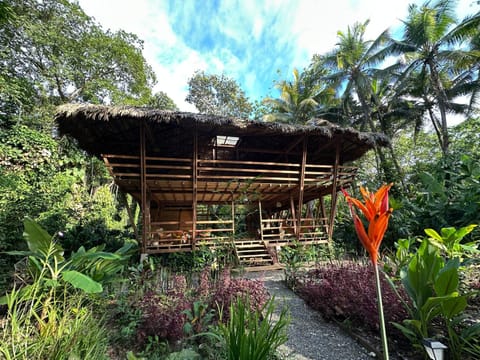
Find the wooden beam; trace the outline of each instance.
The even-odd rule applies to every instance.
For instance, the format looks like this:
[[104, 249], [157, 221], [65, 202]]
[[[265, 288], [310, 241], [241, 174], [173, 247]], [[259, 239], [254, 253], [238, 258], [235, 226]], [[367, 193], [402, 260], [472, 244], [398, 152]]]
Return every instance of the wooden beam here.
[[104, 163], [106, 166], [109, 173], [112, 178], [115, 178], [115, 176], [113, 172], [113, 168], [111, 164], [109, 162], [108, 158], [102, 155], [102, 160], [103, 158]]
[[[292, 219], [296, 219], [296, 214], [295, 207], [294, 203], [293, 194], [294, 193], [290, 192], [290, 201], [291, 213], [291, 217]], [[297, 221], [294, 221], [293, 223], [294, 229], [294, 233], [297, 234]]]
[[145, 128], [146, 126], [145, 121], [142, 121], [140, 127], [140, 173], [141, 199], [142, 221], [142, 233], [141, 250], [142, 254], [146, 254], [146, 247], [147, 235], [149, 232], [149, 221], [150, 223], [149, 215], [149, 204], [147, 207], [147, 194], [146, 171], [146, 143]]
[[286, 167], [286, 166], [293, 167], [299, 167], [300, 165], [296, 163], [291, 163], [273, 162], [251, 161], [247, 161], [225, 160], [216, 160], [204, 159], [206, 160], [201, 160], [199, 161], [203, 164], [235, 164], [243, 166], [244, 165], [258, 165], [263, 166], [268, 165]]
[[194, 137], [193, 142], [193, 148], [192, 177], [192, 219], [192, 250], [196, 249], [195, 248], [196, 238], [197, 212], [197, 189], [198, 185], [197, 178], [198, 173], [197, 169], [198, 163], [198, 137], [197, 124], [195, 123]]
[[317, 212], [319, 213], [318, 217], [325, 219], [327, 218], [325, 205], [324, 201], [324, 197], [322, 195], [319, 199], [318, 204], [318, 210]]
[[301, 167], [299, 177], [299, 186], [298, 205], [297, 222], [298, 222], [296, 235], [298, 240], [299, 240], [301, 225], [302, 210], [304, 194], [305, 176], [305, 172], [307, 156], [307, 137], [304, 137], [303, 141], [302, 158]]
[[262, 207], [261, 200], [259, 200], [258, 203], [259, 212], [260, 224], [260, 233], [261, 239], [263, 242], [264, 238], [264, 230], [263, 226], [262, 211]]
[[331, 198], [331, 202], [330, 215], [328, 227], [328, 233], [329, 241], [333, 240], [332, 239], [333, 233], [333, 226], [336, 213], [337, 193], [338, 171], [339, 173], [340, 158], [341, 138], [336, 138], [336, 148], [335, 161], [333, 171], [333, 178]]

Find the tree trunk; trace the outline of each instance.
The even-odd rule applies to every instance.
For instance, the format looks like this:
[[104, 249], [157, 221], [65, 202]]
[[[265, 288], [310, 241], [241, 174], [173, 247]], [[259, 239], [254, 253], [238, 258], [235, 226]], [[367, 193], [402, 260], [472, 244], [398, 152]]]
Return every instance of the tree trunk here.
[[[394, 178], [391, 170], [387, 163], [386, 158], [381, 148], [381, 147], [376, 146], [375, 149], [377, 160], [377, 164], [381, 169], [383, 173], [384, 181], [389, 182]], [[358, 91], [357, 87], [357, 92], [362, 108], [364, 115], [364, 123], [368, 124], [371, 132], [377, 132], [375, 125], [372, 118], [370, 108], [365, 99]], [[378, 164], [379, 159], [380, 164]]]
[[430, 74], [433, 88], [435, 93], [440, 114], [440, 124], [441, 144], [440, 142], [442, 152], [445, 157], [448, 153], [449, 147], [449, 138], [447, 121], [446, 114], [446, 104], [448, 101], [448, 99], [440, 79], [434, 60], [431, 57], [428, 61], [428, 66], [430, 70]]

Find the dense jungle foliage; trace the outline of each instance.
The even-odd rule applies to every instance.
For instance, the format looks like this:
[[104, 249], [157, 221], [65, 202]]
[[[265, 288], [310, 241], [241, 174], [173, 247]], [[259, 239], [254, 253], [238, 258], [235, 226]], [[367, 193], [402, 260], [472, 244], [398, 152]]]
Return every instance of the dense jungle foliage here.
[[[78, 148], [72, 139], [58, 136], [54, 120], [55, 106], [70, 102], [146, 106], [175, 110], [179, 109], [165, 92], [154, 93], [155, 74], [143, 55], [143, 41], [130, 32], [105, 30], [73, 0], [5, 0], [0, 5], [0, 201], [0, 294], [13, 290], [0, 302], [20, 311], [5, 338], [13, 344], [24, 341], [30, 344], [27, 352], [59, 350], [59, 359], [71, 350], [81, 358], [105, 359], [109, 343], [117, 341], [125, 351], [133, 348], [137, 354], [168, 353], [166, 346], [155, 334], [174, 328], [178, 336], [199, 347], [199, 336], [213, 330], [205, 342], [210, 347], [193, 353], [205, 351], [213, 358], [215, 339], [222, 338], [237, 346], [231, 333], [239, 331], [237, 316], [250, 316], [268, 341], [253, 345], [269, 354], [286, 339], [282, 330], [289, 321], [285, 312], [277, 329], [268, 322], [273, 310], [261, 283], [230, 279], [230, 274], [205, 271], [195, 279], [154, 272], [155, 261], [139, 264], [135, 249], [140, 213], [138, 203], [118, 190], [101, 162]], [[467, 227], [480, 222], [480, 119], [478, 100], [480, 85], [480, 12], [459, 20], [455, 14], [456, 1], [438, 0], [410, 6], [400, 35], [394, 38], [387, 30], [374, 39], [364, 39], [368, 21], [358, 22], [338, 32], [338, 41], [329, 53], [313, 55], [310, 65], [303, 70], [293, 69], [292, 79], [277, 79], [278, 98], [268, 97], [252, 103], [234, 79], [193, 69], [186, 100], [207, 114], [242, 116], [251, 120], [303, 124], [316, 117], [361, 131], [384, 132], [391, 140], [390, 146], [373, 150], [355, 164], [359, 167], [358, 184], [374, 189], [385, 183], [394, 182], [389, 203], [395, 209], [382, 248], [394, 260], [385, 263], [387, 273], [400, 277], [401, 265], [413, 267], [435, 260], [458, 278], [465, 268], [438, 244], [423, 245], [418, 249], [406, 249], [428, 229], [470, 229], [463, 236], [472, 243], [480, 239], [479, 227]], [[333, 246], [337, 254], [363, 255], [345, 201], [340, 199]], [[177, 268], [203, 270], [211, 254], [198, 252], [191, 258], [173, 255], [162, 260], [163, 264], [174, 263]], [[345, 294], [327, 293], [313, 285], [302, 290], [305, 298], [315, 300], [319, 295], [345, 298]], [[233, 294], [255, 293], [249, 304], [256, 310], [250, 313]], [[295, 270], [299, 254], [285, 252], [287, 268]], [[337, 275], [334, 268], [310, 273], [306, 279]], [[35, 337], [47, 334], [47, 340], [62, 339], [63, 343], [40, 344]], [[411, 335], [412, 329], [398, 318], [397, 329]], [[106, 334], [105, 321], [120, 330], [114, 336]], [[414, 334], [414, 342], [427, 333], [428, 323]], [[104, 292], [113, 298], [103, 302], [96, 296], [106, 288], [113, 292]], [[168, 285], [184, 286], [187, 291], [176, 295]], [[408, 315], [414, 320], [422, 310], [412, 306]], [[91, 314], [105, 311], [108, 315], [99, 322]], [[267, 312], [266, 322], [260, 321], [258, 308]], [[452, 126], [452, 115], [460, 116], [464, 120]], [[123, 279], [113, 285], [111, 280], [121, 272]], [[464, 343], [453, 342], [449, 345], [472, 349]], [[415, 301], [415, 291], [407, 287], [408, 295]], [[142, 310], [159, 318], [142, 317]], [[90, 337], [79, 341], [86, 328]], [[221, 301], [224, 313], [213, 307]], [[21, 292], [14, 284], [28, 284]], [[369, 272], [361, 267], [351, 274]], [[341, 276], [351, 276], [341, 266]], [[39, 326], [29, 323], [34, 315]], [[256, 342], [261, 337], [241, 340]], [[0, 349], [7, 355], [8, 344]], [[438, 291], [427, 296], [440, 297]], [[480, 350], [476, 339], [472, 347]], [[128, 359], [137, 358], [130, 351]], [[407, 273], [403, 281], [409, 285]], [[55, 317], [46, 321], [44, 315]]]
[[[338, 33], [338, 42], [330, 53], [313, 55], [311, 64], [302, 71], [294, 70], [292, 80], [277, 80], [279, 98], [264, 98], [263, 103], [250, 103], [234, 79], [193, 70], [187, 100], [208, 113], [227, 115], [242, 114], [258, 120], [304, 123], [315, 116], [345, 126], [351, 126], [359, 130], [384, 132], [393, 140], [390, 147], [376, 150], [357, 163], [360, 168], [358, 182], [373, 188], [384, 182], [394, 181], [393, 198], [395, 213], [385, 243], [391, 246], [396, 239], [419, 234], [427, 227], [460, 226], [479, 222], [480, 190], [480, 131], [477, 102], [479, 87], [479, 14], [472, 14], [464, 20], [455, 17], [455, 1], [439, 1], [422, 6], [410, 5], [401, 38], [394, 38], [386, 31], [374, 39], [363, 39], [369, 21], [357, 23]], [[82, 246], [105, 244], [111, 251], [121, 246], [126, 238], [134, 238], [132, 223], [138, 220], [138, 207], [115, 187], [99, 160], [85, 155], [70, 139], [57, 137], [53, 120], [55, 106], [71, 101], [107, 104], [128, 104], [177, 109], [166, 93], [151, 93], [156, 77], [142, 55], [142, 41], [133, 34], [103, 29], [74, 2], [63, 0], [37, 1], [33, 0], [7, 1], [0, 3], [0, 173], [0, 251], [21, 248], [22, 220], [29, 215], [52, 233], [61, 231], [61, 241], [67, 252]], [[342, 203], [337, 219], [336, 241], [352, 238], [352, 227]], [[1, 256], [1, 289], [8, 284], [14, 258]], [[466, 119], [457, 126], [449, 126], [448, 116], [459, 113]], [[387, 56], [399, 60], [385, 70], [380, 67]]]

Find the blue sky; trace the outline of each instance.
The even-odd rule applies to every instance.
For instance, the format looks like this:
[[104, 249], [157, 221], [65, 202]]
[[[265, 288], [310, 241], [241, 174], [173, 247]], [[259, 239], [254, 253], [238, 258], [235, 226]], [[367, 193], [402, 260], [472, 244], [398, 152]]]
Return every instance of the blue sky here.
[[[302, 69], [308, 65], [313, 54], [322, 54], [334, 48], [338, 30], [344, 30], [355, 22], [370, 19], [366, 39], [373, 39], [386, 29], [397, 31], [406, 17], [408, 4], [415, 0], [337, 0], [333, 1], [309, 0], [98, 0], [79, 0], [80, 5], [88, 15], [92, 16], [106, 29], [116, 30], [121, 29], [137, 34], [144, 42], [144, 55], [156, 74], [159, 81], [154, 90], [166, 92], [183, 111], [196, 111], [192, 105], [185, 102], [188, 88], [186, 83], [196, 70], [203, 70], [209, 73], [224, 74], [236, 80], [252, 101], [270, 95], [276, 96], [272, 81], [290, 78], [293, 68]], [[475, 0], [458, 0], [458, 14], [460, 18], [480, 10]]]

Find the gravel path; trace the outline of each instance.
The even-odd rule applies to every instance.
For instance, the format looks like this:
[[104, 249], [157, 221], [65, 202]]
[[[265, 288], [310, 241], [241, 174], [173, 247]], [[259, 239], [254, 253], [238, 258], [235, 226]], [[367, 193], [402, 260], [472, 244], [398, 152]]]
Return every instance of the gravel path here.
[[268, 291], [275, 297], [277, 305], [277, 310], [282, 306], [287, 306], [291, 314], [291, 322], [288, 329], [288, 341], [280, 349], [280, 355], [282, 359], [295, 360], [371, 360], [373, 354], [369, 355], [366, 349], [361, 346], [334, 324], [325, 322], [319, 314], [308, 307], [301, 298], [296, 295], [289, 289], [285, 286], [282, 271], [273, 271], [264, 273], [247, 273], [246, 276], [250, 278], [254, 278], [263, 280]]

